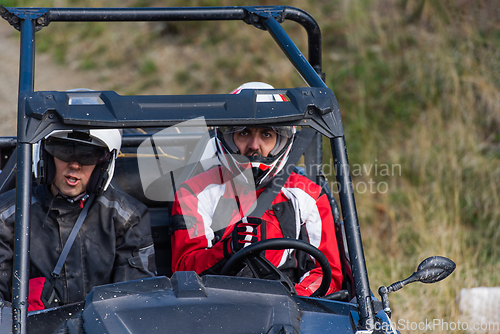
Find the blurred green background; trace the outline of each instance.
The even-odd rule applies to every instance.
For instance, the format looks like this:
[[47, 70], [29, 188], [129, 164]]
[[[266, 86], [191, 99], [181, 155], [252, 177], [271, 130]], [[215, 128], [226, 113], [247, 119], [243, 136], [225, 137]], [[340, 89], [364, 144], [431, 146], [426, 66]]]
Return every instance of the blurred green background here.
[[[55, 0], [43, 2], [43, 6], [74, 7], [143, 7], [262, 5], [287, 5], [304, 9], [316, 19], [322, 30], [323, 64], [327, 84], [336, 95], [341, 108], [350, 163], [355, 187], [357, 206], [372, 291], [409, 276], [421, 260], [434, 254], [451, 258], [458, 265], [455, 274], [435, 285], [413, 284], [390, 296], [394, 322], [402, 319], [417, 322], [433, 319], [456, 321], [464, 318], [457, 305], [461, 288], [500, 286], [500, 6], [493, 0], [468, 1], [408, 0], [355, 1], [343, 0], [275, 1], [173, 0], [79, 1]], [[265, 81], [279, 88], [305, 85], [267, 33], [241, 22], [61, 23], [49, 25], [36, 35], [37, 51], [49, 55], [56, 67], [69, 69], [83, 78], [80, 86], [96, 89], [114, 90], [121, 94], [154, 94], [225, 93], [248, 81]], [[283, 26], [307, 57], [307, 38], [302, 28], [294, 22], [284, 22]], [[40, 1], [4, 1], [4, 6], [40, 6]], [[325, 171], [333, 181], [331, 155], [324, 153]], [[48, 89], [67, 89], [56, 84]]]

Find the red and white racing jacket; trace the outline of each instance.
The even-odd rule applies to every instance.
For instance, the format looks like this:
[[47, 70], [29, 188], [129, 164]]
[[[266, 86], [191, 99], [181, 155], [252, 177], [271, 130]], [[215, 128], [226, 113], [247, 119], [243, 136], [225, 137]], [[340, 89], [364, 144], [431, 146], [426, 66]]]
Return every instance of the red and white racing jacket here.
[[[172, 271], [195, 271], [199, 274], [218, 274], [230, 256], [227, 252], [226, 242], [231, 236], [233, 225], [254, 208], [256, 196], [260, 195], [262, 189], [256, 192], [249, 190], [237, 182], [229, 181], [231, 177], [225, 169], [218, 167], [193, 177], [182, 184], [176, 193], [172, 214]], [[319, 249], [327, 258], [331, 264], [332, 280], [328, 293], [340, 290], [342, 285], [342, 274], [334, 223], [330, 205], [326, 195], [321, 192], [321, 187], [303, 176], [292, 173], [282, 189], [273, 202], [273, 206], [265, 212], [262, 218], [265, 222], [258, 227], [258, 240], [288, 237], [305, 240]], [[322, 277], [322, 271], [319, 265], [309, 256], [299, 251], [289, 250], [267, 250], [264, 255], [268, 260], [291, 278], [299, 295], [310, 295], [319, 287]]]

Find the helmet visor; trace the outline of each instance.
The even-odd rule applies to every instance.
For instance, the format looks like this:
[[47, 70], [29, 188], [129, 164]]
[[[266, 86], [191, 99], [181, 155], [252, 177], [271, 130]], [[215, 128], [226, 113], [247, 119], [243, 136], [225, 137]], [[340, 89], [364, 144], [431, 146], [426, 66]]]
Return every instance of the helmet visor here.
[[107, 148], [65, 140], [53, 138], [49, 138], [45, 140], [45, 147], [46, 151], [59, 160], [66, 162], [76, 162], [82, 165], [96, 165], [108, 159], [110, 154]]

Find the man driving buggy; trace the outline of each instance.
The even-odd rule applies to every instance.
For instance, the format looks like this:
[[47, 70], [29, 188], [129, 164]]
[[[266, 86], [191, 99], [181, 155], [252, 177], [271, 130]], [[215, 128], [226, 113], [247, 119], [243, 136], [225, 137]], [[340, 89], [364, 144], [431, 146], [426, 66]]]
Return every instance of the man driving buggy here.
[[[318, 185], [301, 175], [292, 173], [262, 217], [250, 217], [246, 215], [255, 207], [256, 200], [284, 166], [288, 158], [297, 128], [290, 126], [230, 126], [216, 128], [215, 140], [218, 158], [222, 165], [211, 169], [184, 182], [177, 190], [173, 207], [172, 228], [172, 272], [195, 270], [199, 274], [218, 274], [231, 256], [245, 247], [261, 240], [276, 238], [291, 238], [304, 240], [318, 248], [327, 258], [331, 266], [332, 278], [328, 294], [340, 290], [342, 285], [342, 274], [331, 207], [326, 195]], [[305, 253], [295, 250], [266, 250], [265, 258], [287, 275], [294, 284], [297, 294], [308, 296], [315, 292], [322, 280], [322, 271], [318, 263]], [[231, 93], [237, 94], [243, 89], [273, 89], [270, 85], [262, 83], [246, 83]], [[278, 94], [264, 94], [259, 96], [264, 101], [281, 101], [285, 98]], [[239, 274], [247, 277], [249, 270], [244, 268]]]
[[[121, 132], [115, 129], [81, 131], [65, 130], [55, 130], [34, 146], [33, 170], [39, 184], [32, 191], [30, 222], [31, 231], [28, 312], [84, 300], [93, 287], [104, 284], [154, 276], [155, 269], [154, 252], [148, 209], [145, 205], [123, 192], [109, 187], [114, 171], [116, 158], [121, 146]], [[15, 217], [16, 189], [12, 189], [0, 196], [0, 299], [11, 302]]]

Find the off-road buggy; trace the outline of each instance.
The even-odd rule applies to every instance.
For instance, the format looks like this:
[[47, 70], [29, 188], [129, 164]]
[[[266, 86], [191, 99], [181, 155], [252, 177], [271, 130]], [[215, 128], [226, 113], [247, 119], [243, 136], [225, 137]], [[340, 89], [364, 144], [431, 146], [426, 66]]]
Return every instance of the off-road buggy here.
[[[258, 7], [169, 8], [0, 8], [1, 16], [21, 32], [21, 48], [17, 138], [0, 138], [1, 158], [0, 193], [17, 187], [16, 232], [14, 264], [13, 304], [4, 303], [1, 312], [0, 333], [35, 333], [152, 333], [156, 332], [219, 333], [392, 333], [387, 295], [414, 281], [432, 283], [447, 277], [456, 266], [449, 259], [432, 257], [422, 262], [415, 273], [406, 280], [379, 289], [381, 302], [372, 293], [369, 285], [348, 162], [340, 111], [335, 95], [324, 83], [321, 62], [321, 36], [319, 26], [310, 15], [297, 8], [264, 6]], [[329, 267], [322, 254], [314, 246], [292, 239], [276, 239], [266, 240], [244, 249], [231, 258], [224, 273], [246, 260], [257, 261], [262, 250], [296, 248], [309, 253], [321, 264], [324, 274], [322, 285], [311, 297], [298, 296], [276, 268], [264, 268], [256, 278], [215, 275], [198, 276], [195, 272], [171, 272], [169, 222], [170, 210], [176, 185], [217, 163], [211, 139], [214, 126], [252, 125], [297, 126], [299, 130], [286, 166], [276, 179], [284, 182], [291, 172], [301, 173], [322, 186], [329, 196], [336, 223], [339, 252], [343, 261], [344, 290], [327, 296]], [[307, 87], [276, 89], [270, 93], [286, 96], [286, 102], [259, 102], [259, 96], [271, 91], [247, 90], [239, 94], [122, 96], [112, 91], [34, 91], [34, 55], [35, 33], [47, 25], [62, 21], [193, 21], [238, 20], [269, 32], [304, 80]], [[159, 277], [95, 287], [84, 302], [33, 312], [27, 312], [30, 209], [32, 182], [32, 145], [55, 129], [85, 130], [90, 128], [120, 128], [124, 130], [122, 149], [117, 163], [113, 185], [143, 201], [150, 209]], [[322, 136], [330, 140], [335, 167], [341, 213], [321, 172]], [[284, 20], [296, 21], [307, 31], [309, 60], [305, 58], [281, 26]], [[304, 164], [301, 169], [295, 164], [305, 150]], [[277, 188], [270, 186], [265, 190], [272, 194]], [[90, 103], [77, 103], [80, 99], [95, 101]]]

